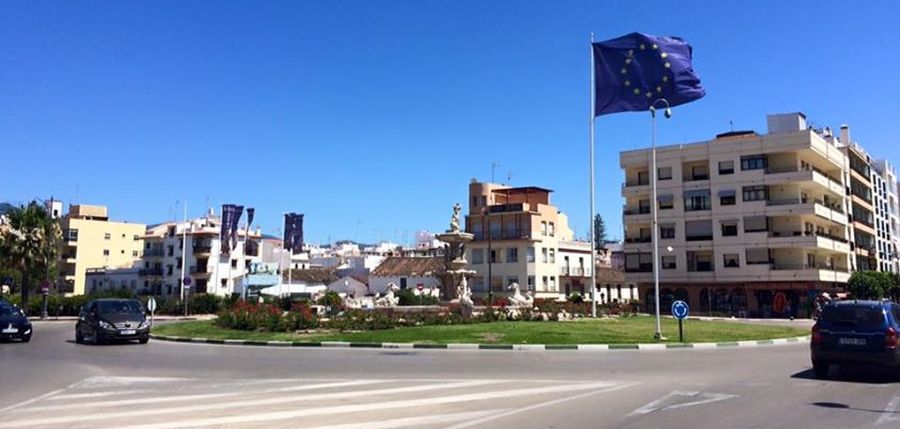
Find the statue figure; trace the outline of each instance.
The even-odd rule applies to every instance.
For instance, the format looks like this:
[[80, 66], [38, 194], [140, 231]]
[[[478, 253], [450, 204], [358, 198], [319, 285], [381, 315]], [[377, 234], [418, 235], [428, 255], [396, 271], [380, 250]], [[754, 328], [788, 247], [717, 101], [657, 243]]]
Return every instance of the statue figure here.
[[459, 297], [459, 301], [460, 305], [466, 307], [470, 308], [474, 306], [474, 302], [471, 298], [472, 292], [468, 287], [466, 277], [463, 275], [458, 289]]
[[399, 292], [399, 287], [393, 283], [389, 283], [386, 293], [383, 297], [377, 298], [375, 299], [374, 303], [376, 307], [393, 307], [399, 305], [399, 297], [395, 297], [395, 292]]
[[461, 206], [458, 202], [453, 205], [453, 213], [451, 217], [450, 226], [450, 232], [460, 232], [460, 218]]
[[509, 297], [509, 302], [511, 307], [531, 307], [533, 303], [533, 297], [527, 297], [521, 293], [519, 283], [514, 282], [508, 286], [508, 290], [514, 290], [513, 295]]

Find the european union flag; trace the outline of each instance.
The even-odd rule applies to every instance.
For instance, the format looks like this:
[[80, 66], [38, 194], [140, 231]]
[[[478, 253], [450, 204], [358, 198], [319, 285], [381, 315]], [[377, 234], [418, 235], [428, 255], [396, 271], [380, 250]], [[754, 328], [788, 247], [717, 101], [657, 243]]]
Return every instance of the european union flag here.
[[703, 97], [706, 93], [692, 67], [692, 47], [681, 39], [674, 37], [660, 37], [639, 33], [631, 34], [607, 41], [592, 43], [593, 48], [595, 75], [595, 116], [626, 111], [646, 111], [660, 98], [666, 99], [671, 107], [693, 101]]

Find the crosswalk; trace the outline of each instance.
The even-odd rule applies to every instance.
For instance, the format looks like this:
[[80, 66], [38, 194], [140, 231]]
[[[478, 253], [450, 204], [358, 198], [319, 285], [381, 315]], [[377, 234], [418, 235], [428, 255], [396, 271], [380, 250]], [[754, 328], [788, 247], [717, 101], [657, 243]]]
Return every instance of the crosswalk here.
[[371, 428], [451, 428], [478, 427], [509, 415], [527, 412], [568, 400], [594, 395], [601, 395], [632, 387], [635, 383], [614, 381], [511, 380], [507, 379], [278, 379], [217, 380], [181, 378], [114, 377], [91, 377], [67, 387], [4, 409], [0, 421], [0, 428], [86, 428], [147, 429], [188, 428], [295, 428], [320, 429]]

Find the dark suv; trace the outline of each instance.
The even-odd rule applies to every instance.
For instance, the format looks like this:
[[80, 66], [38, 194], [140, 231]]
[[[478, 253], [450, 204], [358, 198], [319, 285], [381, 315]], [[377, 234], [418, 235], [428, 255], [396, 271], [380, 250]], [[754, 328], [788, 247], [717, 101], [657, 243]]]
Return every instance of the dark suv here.
[[17, 307], [4, 301], [0, 300], [0, 339], [6, 339], [17, 338], [24, 342], [29, 342], [32, 336], [32, 326], [22, 311]]
[[900, 305], [887, 301], [840, 301], [827, 304], [812, 329], [810, 347], [814, 373], [817, 378], [826, 378], [831, 364], [862, 364], [883, 366], [892, 368], [900, 366], [900, 350], [898, 350], [898, 335], [900, 331]]
[[75, 328], [75, 334], [76, 342], [80, 344], [87, 342], [94, 344], [100, 344], [108, 341], [123, 340], [136, 340], [145, 345], [149, 340], [150, 322], [146, 319], [144, 307], [139, 301], [130, 299], [98, 299], [88, 303], [83, 307]]

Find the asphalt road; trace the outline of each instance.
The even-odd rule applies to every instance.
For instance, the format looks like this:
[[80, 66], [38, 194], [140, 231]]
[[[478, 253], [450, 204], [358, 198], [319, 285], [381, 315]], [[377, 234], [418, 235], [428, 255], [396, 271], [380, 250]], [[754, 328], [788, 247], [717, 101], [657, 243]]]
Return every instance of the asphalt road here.
[[871, 370], [834, 371], [830, 381], [812, 379], [807, 348], [805, 344], [738, 349], [591, 352], [581, 351], [502, 351], [273, 348], [174, 343], [153, 340], [147, 345], [82, 346], [74, 344], [72, 322], [36, 322], [32, 343], [0, 343], [0, 428], [148, 428], [203, 427], [299, 428], [381, 428], [404, 427], [441, 428], [475, 427], [528, 428], [789, 428], [900, 427], [900, 377]]

